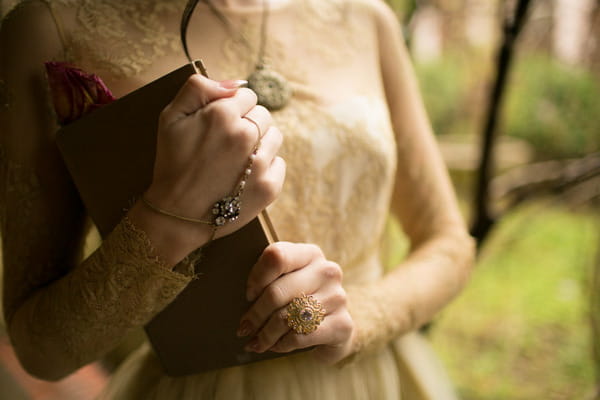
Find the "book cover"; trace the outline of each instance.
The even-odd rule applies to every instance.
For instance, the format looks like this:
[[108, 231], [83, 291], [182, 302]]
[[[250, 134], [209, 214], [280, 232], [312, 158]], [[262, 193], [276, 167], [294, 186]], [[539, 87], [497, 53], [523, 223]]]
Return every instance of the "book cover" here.
[[[202, 259], [196, 267], [198, 279], [192, 281], [180, 295], [145, 327], [146, 333], [166, 372], [173, 377], [283, 356], [275, 353], [247, 353], [242, 349], [248, 339], [236, 337], [236, 330], [241, 317], [250, 305], [245, 298], [245, 290], [248, 273], [266, 246], [277, 239], [267, 216], [265, 211], [247, 225], [232, 234], [212, 242], [202, 250]], [[173, 98], [191, 74], [197, 73], [197, 66], [190, 63], [60, 129], [57, 133], [56, 140], [68, 169], [90, 216], [103, 237], [110, 233], [123, 217], [126, 209], [151, 183], [156, 149], [156, 137], [159, 113]]]

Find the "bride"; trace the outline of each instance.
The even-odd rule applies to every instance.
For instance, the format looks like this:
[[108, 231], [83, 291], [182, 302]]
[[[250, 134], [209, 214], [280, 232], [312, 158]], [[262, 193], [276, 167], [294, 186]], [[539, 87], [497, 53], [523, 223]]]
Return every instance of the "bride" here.
[[[454, 194], [427, 120], [395, 16], [381, 0], [202, 0], [192, 15], [187, 36], [191, 56], [203, 58], [213, 80], [197, 76], [190, 79], [160, 116], [154, 178], [144, 195], [94, 253], [83, 259], [80, 249], [88, 229], [83, 208], [55, 147], [56, 116], [52, 114], [43, 63], [61, 60], [100, 76], [117, 98], [187, 63], [178, 35], [185, 0], [25, 0], [4, 19], [0, 36], [0, 124], [2, 153], [1, 208], [4, 257], [4, 312], [11, 341], [25, 369], [43, 379], [56, 380], [105, 355], [129, 332], [142, 326], [175, 298], [194, 277], [186, 255], [211, 240], [213, 229], [219, 237], [238, 229], [266, 206], [282, 241], [267, 248], [250, 273], [246, 296], [254, 303], [240, 321], [237, 334], [248, 338], [247, 352], [287, 352], [315, 345], [313, 350], [276, 359], [177, 378], [166, 376], [147, 342], [130, 355], [112, 377], [103, 397], [110, 399], [401, 399], [405, 377], [400, 374], [398, 339], [430, 320], [466, 283], [472, 262], [473, 247], [457, 207]], [[244, 189], [240, 218], [220, 226], [184, 221], [178, 217], [211, 218], [211, 205], [231, 193], [250, 158], [254, 161]], [[386, 274], [380, 260], [380, 246], [389, 213], [399, 219], [411, 245], [408, 257]], [[311, 302], [324, 315], [310, 326], [290, 315], [290, 304]], [[252, 156], [257, 137], [262, 137], [260, 149]], [[265, 90], [265, 75], [271, 80], [271, 90]], [[239, 79], [247, 80], [252, 89], [244, 88]]]

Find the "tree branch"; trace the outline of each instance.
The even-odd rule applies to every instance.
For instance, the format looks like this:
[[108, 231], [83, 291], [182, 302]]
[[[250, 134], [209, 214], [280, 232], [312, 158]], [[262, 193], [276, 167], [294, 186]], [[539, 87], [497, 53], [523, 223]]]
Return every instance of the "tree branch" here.
[[503, 214], [530, 198], [548, 194], [559, 195], [567, 199], [571, 198], [580, 202], [588, 201], [600, 195], [600, 153], [594, 153], [579, 159], [554, 161], [548, 161], [525, 165], [514, 169], [493, 179], [491, 183], [491, 198], [494, 203], [504, 201]]

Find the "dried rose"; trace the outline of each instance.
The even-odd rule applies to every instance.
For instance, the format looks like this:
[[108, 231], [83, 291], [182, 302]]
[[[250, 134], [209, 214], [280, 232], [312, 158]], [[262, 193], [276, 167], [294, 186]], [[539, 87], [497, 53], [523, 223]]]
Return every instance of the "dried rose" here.
[[100, 78], [94, 74], [89, 74], [64, 62], [46, 62], [45, 65], [53, 103], [58, 120], [60, 124], [65, 125], [82, 117], [92, 111], [115, 100], [114, 96]]

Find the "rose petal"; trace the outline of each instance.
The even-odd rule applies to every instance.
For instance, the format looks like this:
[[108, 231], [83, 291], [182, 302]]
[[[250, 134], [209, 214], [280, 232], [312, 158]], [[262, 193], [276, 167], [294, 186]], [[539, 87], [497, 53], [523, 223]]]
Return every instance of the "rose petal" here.
[[89, 74], [66, 63], [60, 62], [45, 62], [49, 86], [50, 86], [52, 100], [59, 123], [64, 125], [77, 119], [98, 108], [115, 100], [113, 95], [101, 79], [96, 74]]

